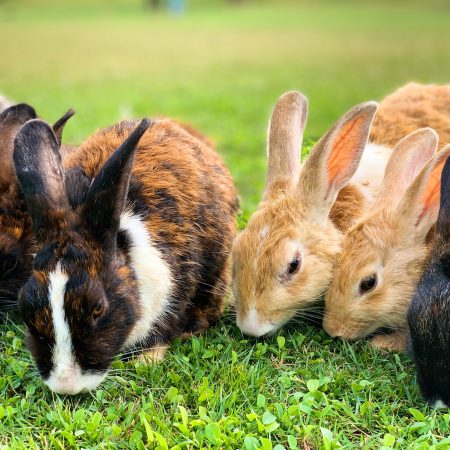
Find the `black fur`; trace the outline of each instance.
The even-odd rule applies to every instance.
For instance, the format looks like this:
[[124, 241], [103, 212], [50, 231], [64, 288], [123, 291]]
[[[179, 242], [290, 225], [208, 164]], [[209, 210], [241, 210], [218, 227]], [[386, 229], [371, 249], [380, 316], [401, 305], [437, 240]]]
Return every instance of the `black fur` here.
[[29, 213], [33, 220], [33, 226], [36, 237], [40, 239], [51, 229], [58, 227], [59, 222], [57, 213], [68, 209], [68, 201], [65, 192], [64, 175], [58, 141], [52, 128], [46, 123], [39, 119], [35, 119], [26, 123], [18, 132], [15, 139], [13, 156], [17, 177], [26, 200]]
[[440, 400], [450, 407], [450, 159], [447, 159], [441, 177], [441, 186], [440, 209], [436, 229], [436, 236], [431, 261], [418, 286], [408, 312], [408, 320], [411, 336], [409, 351], [416, 366], [417, 380], [425, 399], [432, 404]]
[[87, 194], [86, 200], [81, 214], [94, 237], [100, 242], [106, 252], [113, 253], [116, 247], [116, 237], [119, 230], [120, 217], [124, 209], [127, 196], [130, 177], [137, 143], [150, 125], [149, 119], [144, 119], [107, 161], [95, 178]]

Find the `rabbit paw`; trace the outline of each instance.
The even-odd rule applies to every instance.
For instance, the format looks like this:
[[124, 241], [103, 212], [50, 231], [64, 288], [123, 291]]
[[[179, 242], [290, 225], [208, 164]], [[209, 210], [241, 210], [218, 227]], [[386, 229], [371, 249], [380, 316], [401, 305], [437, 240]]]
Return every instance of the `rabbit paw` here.
[[163, 345], [161, 346], [155, 347], [138, 356], [138, 360], [144, 363], [149, 364], [160, 362], [162, 361], [169, 346], [167, 345]]
[[375, 348], [388, 350], [393, 351], [405, 351], [407, 342], [407, 334], [406, 330], [401, 330], [388, 334], [384, 334], [373, 337], [370, 341], [370, 345]]

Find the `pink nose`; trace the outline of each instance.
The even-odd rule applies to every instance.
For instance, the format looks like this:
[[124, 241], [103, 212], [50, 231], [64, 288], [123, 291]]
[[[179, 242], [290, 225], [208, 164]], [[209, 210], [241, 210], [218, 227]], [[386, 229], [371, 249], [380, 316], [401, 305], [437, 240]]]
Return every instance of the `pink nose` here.
[[250, 308], [250, 309], [245, 316], [238, 315], [237, 320], [237, 324], [241, 331], [245, 334], [256, 337], [260, 337], [269, 333], [273, 332], [277, 329], [276, 325], [270, 322], [261, 319], [261, 318], [254, 308]]
[[53, 391], [60, 394], [68, 394], [73, 395], [78, 393], [79, 389], [76, 385], [74, 376], [69, 375], [56, 379], [54, 384], [52, 388]]

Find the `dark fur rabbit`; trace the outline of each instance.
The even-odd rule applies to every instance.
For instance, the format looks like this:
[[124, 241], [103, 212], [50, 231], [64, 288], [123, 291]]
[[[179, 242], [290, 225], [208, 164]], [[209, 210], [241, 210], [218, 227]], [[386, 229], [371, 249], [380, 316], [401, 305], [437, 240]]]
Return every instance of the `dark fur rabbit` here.
[[450, 158], [448, 158], [441, 175], [440, 209], [436, 227], [436, 237], [429, 266], [424, 273], [415, 293], [408, 312], [408, 322], [411, 336], [410, 351], [416, 366], [417, 379], [424, 397], [431, 404], [438, 407], [450, 407]]
[[[16, 172], [26, 198], [37, 240], [37, 250], [32, 275], [19, 294], [20, 311], [27, 327], [27, 342], [44, 382], [55, 392], [72, 394], [96, 388], [104, 378], [114, 357], [124, 351], [131, 352], [165, 346], [178, 336], [200, 332], [216, 321], [222, 311], [225, 291], [228, 284], [229, 253], [235, 233], [236, 193], [230, 174], [216, 153], [207, 145], [170, 120], [131, 122], [123, 122], [95, 134], [69, 155], [63, 168], [56, 139], [51, 128], [42, 121], [36, 120], [25, 124], [16, 137], [14, 153]], [[71, 209], [70, 202], [79, 206]]]
[[31, 223], [28, 216], [24, 199], [16, 182], [12, 158], [14, 137], [22, 125], [29, 120], [36, 118], [36, 112], [32, 107], [26, 104], [18, 104], [5, 109], [0, 115], [0, 245], [0, 317], [17, 307], [17, 295], [20, 288], [27, 279], [31, 269], [33, 238], [31, 228]]
[[[0, 253], [0, 318], [17, 308], [17, 297], [19, 290], [28, 278], [30, 274], [32, 265], [32, 255], [34, 251], [34, 237], [30, 219], [26, 209], [26, 204], [16, 180], [13, 164], [13, 144], [16, 134], [25, 123], [37, 117], [34, 108], [23, 103], [6, 108], [0, 115]], [[70, 109], [53, 127], [60, 142], [62, 130], [68, 118], [74, 114]]]

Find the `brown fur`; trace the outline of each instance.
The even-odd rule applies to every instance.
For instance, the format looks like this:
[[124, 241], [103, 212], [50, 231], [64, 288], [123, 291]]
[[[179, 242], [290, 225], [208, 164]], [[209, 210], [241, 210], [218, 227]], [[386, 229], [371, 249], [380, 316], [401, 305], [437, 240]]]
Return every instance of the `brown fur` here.
[[336, 123], [316, 145], [300, 170], [299, 150], [307, 111], [306, 99], [300, 93], [292, 92], [283, 95], [276, 105], [270, 123], [268, 137], [269, 166], [264, 200], [250, 220], [246, 229], [237, 238], [233, 247], [233, 287], [236, 304], [237, 322], [243, 332], [257, 336], [275, 330], [299, 312], [317, 303], [329, 285], [336, 256], [339, 252], [342, 234], [365, 208], [366, 200], [360, 188], [353, 184], [348, 184], [357, 167], [367, 140], [370, 124], [377, 105], [369, 103], [355, 107]]
[[[168, 345], [174, 338], [198, 333], [214, 323], [222, 312], [229, 279], [229, 253], [236, 230], [235, 215], [238, 205], [235, 188], [230, 175], [220, 158], [211, 147], [188, 133], [186, 129], [167, 119], [151, 122], [146, 118], [137, 126], [136, 122], [125, 121], [97, 132], [67, 156], [64, 167], [59, 152], [59, 141], [49, 126], [39, 119], [22, 128], [16, 140], [14, 154], [16, 172], [32, 219], [37, 241], [37, 252], [34, 263], [35, 271], [21, 291], [19, 301], [22, 316], [29, 330], [29, 344], [42, 377], [47, 380], [56, 364], [51, 353], [53, 335], [48, 336], [43, 320], [50, 308], [48, 297], [48, 280], [52, 272], [61, 270], [67, 277], [64, 293], [64, 310], [71, 334], [73, 359], [84, 372], [106, 373], [113, 358], [122, 350], [134, 352]], [[155, 287], [155, 303], [145, 304], [153, 299], [142, 298], [152, 287], [143, 273], [150, 268], [136, 254], [134, 238], [141, 233], [138, 222], [145, 224], [155, 255], [155, 269], [164, 274]], [[84, 387], [75, 383], [69, 389], [63, 384], [53, 388], [58, 392], [77, 393]], [[141, 275], [147, 284], [145, 293], [137, 279]], [[166, 264], [157, 265], [160, 256]], [[144, 310], [148, 305], [153, 309], [149, 312]], [[44, 290], [38, 286], [46, 281]]]
[[[228, 170], [216, 152], [190, 134], [183, 128], [168, 119], [158, 121], [148, 130], [139, 143], [132, 174], [142, 185], [143, 200], [149, 205], [157, 205], [161, 200], [160, 191], [176, 201], [177, 214], [184, 219], [180, 221], [171, 221], [164, 217], [152, 215], [147, 222], [148, 230], [155, 242], [170, 247], [174, 257], [182, 257], [186, 248], [200, 245], [197, 227], [201, 227], [203, 238], [209, 242], [224, 242], [219, 250], [226, 254], [231, 245], [236, 229], [234, 215], [237, 208], [236, 192]], [[128, 127], [115, 126], [97, 133], [81, 145], [66, 161], [66, 169], [81, 165], [89, 178], [94, 176], [106, 160], [121, 143], [130, 131]], [[193, 309], [193, 331], [200, 331], [216, 321], [223, 309], [224, 293], [229, 283], [229, 263], [227, 262], [213, 291], [213, 295], [203, 304]], [[208, 208], [207, 192], [215, 198], [216, 208]], [[198, 287], [193, 283], [183, 288], [193, 294]], [[176, 171], [180, 164], [183, 168], [182, 172]], [[192, 180], [202, 180], [200, 185]], [[180, 183], [184, 189], [179, 189]]]
[[[392, 202], [381, 195], [375, 211], [363, 218], [346, 233], [342, 243], [342, 251], [338, 258], [332, 284], [325, 298], [324, 328], [329, 334], [351, 340], [367, 336], [382, 328], [390, 328], [396, 330], [404, 330], [406, 326], [406, 314], [413, 292], [428, 261], [433, 235], [433, 225], [437, 217], [437, 207], [439, 203], [439, 178], [445, 161], [450, 152], [449, 146], [437, 154], [422, 170], [411, 185], [403, 194], [398, 202]], [[403, 349], [404, 340], [398, 340], [398, 346], [394, 345], [395, 337], [388, 335], [379, 335], [372, 341], [372, 345], [395, 349]], [[373, 274], [377, 275], [378, 283], [371, 292], [360, 292], [360, 281]], [[392, 165], [387, 168], [394, 170], [396, 166]], [[387, 181], [391, 183], [390, 177], [386, 174]], [[413, 151], [420, 152], [419, 146]], [[416, 139], [420, 138], [420, 134], [416, 133]]]
[[419, 128], [430, 127], [435, 129], [438, 133], [441, 147], [450, 142], [450, 85], [423, 85], [416, 83], [409, 83], [385, 98], [380, 104], [379, 110], [374, 120], [370, 137], [370, 141], [392, 147], [396, 145], [400, 139]]

